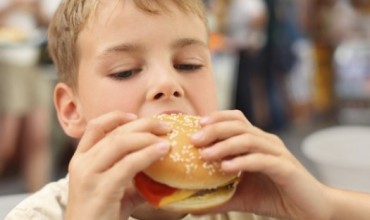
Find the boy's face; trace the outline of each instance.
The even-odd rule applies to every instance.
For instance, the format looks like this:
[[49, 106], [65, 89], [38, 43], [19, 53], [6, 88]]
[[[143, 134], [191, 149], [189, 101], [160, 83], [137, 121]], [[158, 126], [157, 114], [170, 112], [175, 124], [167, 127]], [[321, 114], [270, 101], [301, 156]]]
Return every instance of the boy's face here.
[[136, 114], [140, 117], [163, 113], [180, 112], [191, 114], [204, 115], [216, 110], [216, 95], [212, 73], [210, 53], [207, 44], [207, 29], [200, 18], [192, 14], [187, 15], [180, 11], [174, 6], [169, 5], [172, 13], [165, 12], [158, 15], [149, 14], [138, 9], [131, 0], [124, 1], [102, 1], [98, 8], [96, 16], [92, 17], [92, 22], [85, 27], [80, 34], [78, 40], [80, 62], [79, 67], [78, 84], [75, 96], [76, 111], [83, 116], [85, 121], [111, 111], [117, 110]]

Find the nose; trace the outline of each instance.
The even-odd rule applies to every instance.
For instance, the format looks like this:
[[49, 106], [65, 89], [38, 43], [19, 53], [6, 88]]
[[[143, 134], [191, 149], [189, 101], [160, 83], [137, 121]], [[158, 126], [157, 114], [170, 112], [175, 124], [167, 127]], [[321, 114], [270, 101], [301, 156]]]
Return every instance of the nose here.
[[164, 73], [158, 76], [157, 74], [154, 78], [153, 76], [152, 85], [147, 94], [147, 100], [166, 100], [183, 97], [184, 95], [184, 90], [181, 85], [180, 78], [173, 73]]

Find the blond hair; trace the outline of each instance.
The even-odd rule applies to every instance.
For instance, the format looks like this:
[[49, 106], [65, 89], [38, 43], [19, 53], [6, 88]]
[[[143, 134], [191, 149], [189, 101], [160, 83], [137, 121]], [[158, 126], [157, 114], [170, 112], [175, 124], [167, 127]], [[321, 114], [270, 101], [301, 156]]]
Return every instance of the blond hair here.
[[[74, 89], [77, 85], [77, 78], [79, 61], [77, 43], [78, 35], [88, 22], [94, 13], [99, 4], [99, 0], [63, 0], [57, 10], [49, 26], [48, 37], [48, 44], [49, 52], [57, 70], [59, 80], [70, 86]], [[207, 23], [203, 4], [201, 0], [171, 0], [182, 12], [189, 13], [196, 15], [202, 19], [206, 25]], [[168, 12], [169, 10], [168, 6], [169, 0], [132, 0], [139, 9], [152, 14], [158, 14], [164, 11]]]

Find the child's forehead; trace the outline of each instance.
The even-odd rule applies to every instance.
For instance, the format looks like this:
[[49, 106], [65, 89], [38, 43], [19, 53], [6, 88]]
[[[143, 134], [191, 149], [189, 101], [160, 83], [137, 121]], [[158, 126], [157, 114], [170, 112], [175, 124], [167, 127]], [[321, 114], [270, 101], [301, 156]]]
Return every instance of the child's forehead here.
[[[174, 3], [174, 1], [167, 0], [165, 4], [154, 4], [145, 5], [139, 4], [140, 0], [96, 0], [99, 2], [91, 13], [87, 22], [81, 31], [84, 32], [87, 30], [89, 32], [100, 32], [102, 27], [115, 26], [117, 29], [126, 26], [133, 26], [133, 23], [140, 19], [148, 20], [148, 24], [155, 17], [161, 17], [162, 21], [167, 20], [171, 20], [182, 15], [187, 16], [192, 19], [200, 19], [206, 28], [206, 24], [202, 18], [202, 15], [198, 14], [193, 11], [185, 11], [184, 12], [185, 8], [177, 7], [178, 5]], [[154, 2], [162, 2], [160, 1], [153, 1]]]
[[157, 13], [150, 13], [141, 9], [131, 1], [114, 0], [110, 1], [104, 0], [96, 9], [95, 15], [91, 17], [89, 24], [82, 29], [78, 37], [77, 43], [79, 54], [79, 58], [86, 57], [93, 57], [95, 59], [108, 48], [118, 45], [139, 45], [146, 50], [152, 46], [154, 40], [157, 45], [171, 45], [180, 38], [186, 38], [195, 40], [202, 43], [207, 46], [207, 30], [205, 25], [201, 18], [194, 13], [181, 12], [181, 10], [174, 5], [166, 5], [167, 9], [163, 9]]
[[134, 0], [96, 0], [97, 2], [96, 6], [92, 12], [91, 11], [90, 17], [97, 17], [103, 13], [108, 13], [110, 16], [114, 13], [120, 13], [125, 12], [127, 13], [133, 11], [133, 10], [148, 14], [155, 15], [179, 13], [180, 12], [184, 13], [184, 11], [181, 11], [179, 7], [176, 7], [176, 4], [172, 1], [167, 0], [166, 4], [162, 3], [158, 3], [162, 1], [157, 1], [151, 0], [154, 2], [147, 5], [148, 1]]
[[133, 10], [152, 15], [171, 15], [175, 14], [184, 13], [190, 16], [195, 16], [201, 19], [207, 27], [207, 19], [205, 15], [205, 11], [202, 3], [198, 0], [165, 0], [167, 1], [159, 0], [93, 0], [95, 7], [93, 7], [89, 14], [89, 21], [94, 20], [100, 21], [104, 19], [100, 18], [101, 14], [107, 14], [111, 17], [113, 13], [128, 13]]

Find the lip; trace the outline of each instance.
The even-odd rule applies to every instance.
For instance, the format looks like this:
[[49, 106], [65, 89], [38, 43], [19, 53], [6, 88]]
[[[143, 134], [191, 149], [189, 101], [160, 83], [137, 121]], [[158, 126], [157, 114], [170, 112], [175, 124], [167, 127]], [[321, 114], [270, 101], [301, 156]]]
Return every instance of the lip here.
[[166, 110], [168, 111], [164, 111], [158, 114], [158, 115], [165, 114], [184, 114], [184, 112], [177, 110]]

